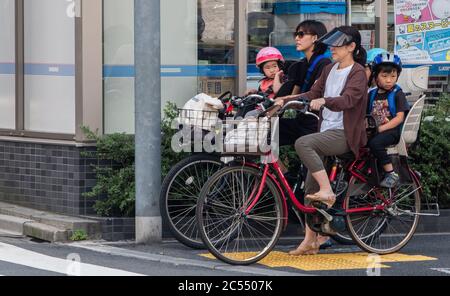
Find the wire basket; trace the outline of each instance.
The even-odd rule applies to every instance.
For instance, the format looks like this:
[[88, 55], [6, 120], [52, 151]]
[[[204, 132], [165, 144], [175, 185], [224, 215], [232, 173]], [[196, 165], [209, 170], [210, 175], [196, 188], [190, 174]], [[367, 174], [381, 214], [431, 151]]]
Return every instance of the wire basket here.
[[189, 127], [195, 129], [199, 129], [209, 131], [215, 130], [216, 126], [220, 120], [219, 117], [219, 112], [216, 110], [213, 111], [209, 110], [204, 110], [182, 109], [178, 109], [178, 114], [177, 121], [178, 119], [178, 124], [184, 127]]

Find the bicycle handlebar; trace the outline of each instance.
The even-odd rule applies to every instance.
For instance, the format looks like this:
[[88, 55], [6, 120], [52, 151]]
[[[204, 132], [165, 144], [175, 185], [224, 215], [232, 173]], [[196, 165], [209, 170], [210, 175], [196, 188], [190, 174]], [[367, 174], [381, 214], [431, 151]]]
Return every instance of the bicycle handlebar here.
[[[269, 108], [265, 111], [260, 114], [260, 117], [263, 117], [267, 115], [272, 113], [272, 116], [282, 117], [285, 112], [290, 109], [296, 109], [297, 111], [302, 113], [306, 115], [312, 116], [318, 119], [319, 121], [319, 116], [314, 113], [310, 112], [310, 101], [307, 100], [300, 97], [300, 99], [295, 101], [291, 101], [286, 104], [282, 107], [278, 106], [280, 105], [275, 105]], [[322, 106], [321, 111], [323, 108]]]

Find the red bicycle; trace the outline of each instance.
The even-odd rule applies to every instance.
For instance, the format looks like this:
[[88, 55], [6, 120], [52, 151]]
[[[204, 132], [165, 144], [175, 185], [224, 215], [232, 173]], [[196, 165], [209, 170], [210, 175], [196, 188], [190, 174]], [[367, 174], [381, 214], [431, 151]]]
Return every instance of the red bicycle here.
[[[196, 216], [200, 234], [205, 245], [216, 258], [227, 263], [237, 265], [247, 265], [255, 263], [267, 256], [275, 246], [288, 221], [287, 206], [287, 197], [299, 211], [306, 214], [306, 222], [314, 231], [327, 235], [334, 234], [347, 230], [352, 239], [365, 251], [381, 254], [393, 253], [405, 246], [414, 234], [418, 223], [421, 206], [421, 188], [417, 174], [410, 170], [406, 162], [407, 178], [402, 179], [402, 184], [394, 189], [380, 188], [376, 179], [377, 169], [369, 152], [363, 149], [360, 159], [355, 160], [346, 155], [332, 158], [330, 174], [330, 180], [337, 195], [337, 202], [333, 208], [328, 209], [321, 204], [303, 205], [295, 195], [276, 162], [261, 164], [259, 168], [245, 166], [246, 153], [240, 153], [243, 163], [223, 168], [213, 175], [203, 187], [198, 200]], [[301, 106], [301, 112], [308, 112], [309, 102], [289, 102], [278, 114], [282, 113], [288, 108]], [[260, 130], [248, 132], [252, 135]], [[265, 155], [271, 156], [271, 151]]]

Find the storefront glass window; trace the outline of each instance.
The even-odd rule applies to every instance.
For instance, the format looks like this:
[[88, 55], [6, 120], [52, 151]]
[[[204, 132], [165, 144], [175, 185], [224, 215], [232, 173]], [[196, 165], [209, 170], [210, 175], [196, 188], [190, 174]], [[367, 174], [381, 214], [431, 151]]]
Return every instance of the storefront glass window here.
[[261, 48], [267, 46], [273, 46], [279, 49], [282, 53], [285, 59], [289, 61], [295, 61], [303, 57], [302, 53], [297, 51], [293, 37], [293, 33], [300, 22], [307, 20], [317, 20], [323, 22], [328, 30], [345, 24], [346, 18], [346, 1], [342, 0], [332, 1], [328, 4], [324, 4], [325, 1], [316, 2], [312, 1], [264, 0], [248, 0], [248, 33], [249, 37], [248, 52], [248, 58], [249, 64], [253, 64], [249, 67], [249, 87], [254, 88], [261, 74], [258, 69], [254, 66], [256, 59], [256, 55]]
[[121, 132], [134, 133], [134, 27], [134, 0], [104, 0], [104, 70], [104, 115], [105, 133]]
[[235, 9], [233, 0], [189, 0], [183, 1], [169, 0], [162, 2], [162, 91], [163, 105], [168, 101], [175, 102], [180, 108], [188, 100], [198, 93], [202, 92], [215, 97], [226, 91], [234, 91], [236, 68], [234, 58], [234, 17]]
[[[234, 89], [236, 68], [234, 62], [234, 0], [163, 0], [161, 4], [161, 41], [162, 108], [168, 101], [176, 103], [178, 107], [182, 107], [189, 99], [201, 92], [216, 96], [226, 91]], [[104, 0], [104, 105], [105, 133], [121, 132], [134, 133], [134, 25], [134, 0]]]
[[0, 0], [0, 82], [0, 129], [15, 129], [15, 17], [15, 9], [14, 0]]
[[30, 131], [71, 134], [75, 134], [75, 36], [74, 5], [73, 1], [61, 0], [24, 0], [24, 32], [25, 92], [24, 105], [25, 129]]

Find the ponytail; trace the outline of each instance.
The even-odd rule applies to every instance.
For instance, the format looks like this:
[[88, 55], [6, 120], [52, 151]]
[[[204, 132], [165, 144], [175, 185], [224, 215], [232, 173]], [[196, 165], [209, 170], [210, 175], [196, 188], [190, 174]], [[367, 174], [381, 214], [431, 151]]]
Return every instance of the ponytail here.
[[365, 49], [360, 45], [359, 46], [358, 45], [353, 53], [353, 57], [354, 61], [360, 64], [361, 64], [364, 68], [367, 62], [367, 53]]

